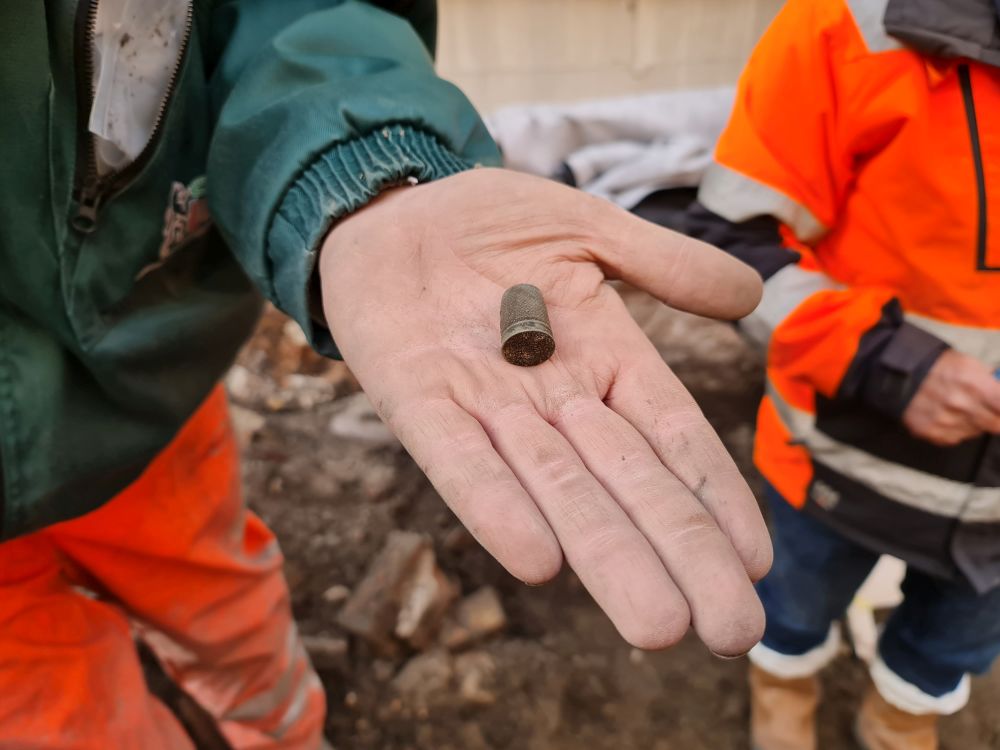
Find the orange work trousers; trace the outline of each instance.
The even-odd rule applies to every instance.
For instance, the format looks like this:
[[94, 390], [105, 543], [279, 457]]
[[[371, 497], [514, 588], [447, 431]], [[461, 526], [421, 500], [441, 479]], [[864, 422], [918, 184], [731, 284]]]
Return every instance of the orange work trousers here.
[[133, 640], [138, 635], [154, 649], [168, 673], [216, 718], [224, 735], [236, 749], [317, 750], [321, 745], [326, 699], [295, 629], [277, 541], [260, 519], [246, 510], [241, 496], [238, 453], [222, 389], [218, 387], [140, 478], [109, 503], [85, 516], [0, 545], [0, 750], [189, 750], [194, 746], [172, 714], [147, 689]]

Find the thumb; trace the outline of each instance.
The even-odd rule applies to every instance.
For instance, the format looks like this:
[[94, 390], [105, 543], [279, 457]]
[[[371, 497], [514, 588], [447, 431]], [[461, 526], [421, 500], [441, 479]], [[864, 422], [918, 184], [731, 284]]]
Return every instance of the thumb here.
[[600, 224], [604, 241], [594, 250], [595, 260], [609, 278], [620, 279], [648, 292], [671, 307], [700, 315], [722, 319], [739, 319], [752, 312], [760, 302], [763, 286], [759, 274], [749, 266], [711, 245], [643, 220], [613, 205], [601, 201], [603, 209], [594, 217]]

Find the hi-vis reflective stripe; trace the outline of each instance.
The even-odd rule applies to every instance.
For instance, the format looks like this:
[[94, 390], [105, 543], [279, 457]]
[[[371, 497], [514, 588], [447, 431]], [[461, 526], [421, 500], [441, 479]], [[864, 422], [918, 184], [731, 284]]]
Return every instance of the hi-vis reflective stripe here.
[[899, 41], [888, 35], [885, 28], [884, 21], [888, 0], [848, 0], [847, 4], [850, 9], [859, 30], [870, 52], [876, 53], [900, 49], [904, 47]]
[[[289, 629], [284, 647], [284, 670], [275, 682], [253, 697], [230, 710], [223, 716], [223, 720], [256, 725], [259, 730], [280, 741], [301, 718], [312, 694], [322, 692], [322, 686], [309, 664], [307, 655], [296, 628], [293, 624]], [[273, 721], [273, 727], [265, 726]], [[280, 715], [273, 717], [280, 710]]]
[[740, 329], [756, 343], [766, 350], [774, 330], [804, 301], [817, 292], [842, 289], [843, 287], [822, 272], [805, 270], [797, 265], [793, 264], [784, 267], [766, 281], [762, 299], [756, 310], [740, 321]]
[[934, 475], [887, 461], [857, 448], [837, 441], [816, 428], [814, 416], [790, 405], [769, 382], [767, 392], [783, 422], [793, 437], [807, 447], [813, 460], [891, 500], [936, 515], [971, 522], [991, 523], [1000, 521], [1000, 488], [977, 487]]
[[280, 741], [288, 732], [303, 716], [310, 694], [315, 693], [322, 693], [322, 685], [317, 675], [312, 670], [307, 670], [304, 679], [300, 681], [296, 688], [296, 692], [277, 726], [267, 734]]
[[701, 204], [716, 214], [734, 223], [740, 223], [759, 216], [772, 216], [789, 226], [802, 243], [816, 243], [828, 230], [808, 208], [782, 193], [770, 187], [714, 161], [709, 167], [700, 185], [698, 199]]
[[908, 322], [938, 337], [954, 349], [987, 364], [992, 370], [1000, 366], [1000, 329], [965, 326], [943, 322], [907, 312], [905, 316]]

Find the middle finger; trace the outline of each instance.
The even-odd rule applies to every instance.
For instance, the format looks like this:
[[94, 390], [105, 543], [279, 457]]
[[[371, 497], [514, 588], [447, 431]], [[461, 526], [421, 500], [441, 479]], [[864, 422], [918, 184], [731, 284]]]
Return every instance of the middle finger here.
[[566, 558], [590, 593], [614, 623], [624, 638], [635, 646], [653, 649], [673, 645], [685, 634], [690, 622], [690, 612], [684, 598], [648, 541], [584, 465], [577, 453], [561, 434], [542, 418], [532, 405], [526, 402], [510, 405], [478, 416], [497, 450], [535, 501], [559, 540]]

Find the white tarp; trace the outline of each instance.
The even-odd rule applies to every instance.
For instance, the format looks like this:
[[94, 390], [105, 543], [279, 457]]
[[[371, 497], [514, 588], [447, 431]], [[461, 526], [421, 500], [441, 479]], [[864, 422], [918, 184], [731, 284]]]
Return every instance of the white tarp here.
[[544, 176], [554, 176], [566, 165], [578, 186], [585, 190], [630, 209], [656, 189], [697, 186], [710, 161], [717, 140], [728, 119], [734, 99], [734, 87], [708, 89], [665, 92], [638, 96], [571, 103], [523, 105], [504, 108], [487, 118], [488, 127], [502, 149], [507, 167]]

